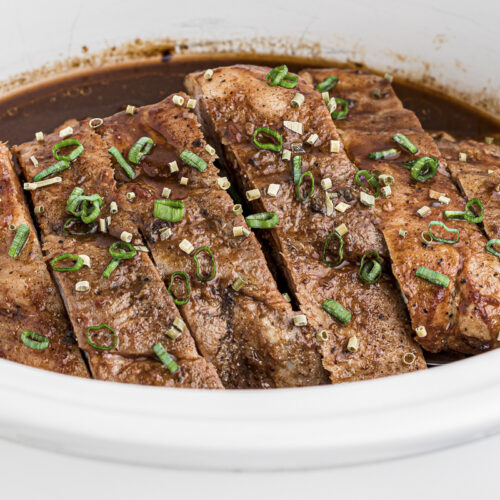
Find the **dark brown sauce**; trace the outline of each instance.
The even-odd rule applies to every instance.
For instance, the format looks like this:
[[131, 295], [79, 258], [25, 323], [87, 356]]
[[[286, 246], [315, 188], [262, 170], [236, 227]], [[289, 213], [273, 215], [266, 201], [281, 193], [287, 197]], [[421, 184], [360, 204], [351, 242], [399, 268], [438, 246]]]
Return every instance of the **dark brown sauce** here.
[[[0, 99], [0, 140], [7, 141], [12, 145], [33, 139], [35, 131], [49, 132], [66, 120], [72, 118], [103, 117], [121, 110], [128, 104], [139, 106], [157, 102], [172, 93], [183, 89], [183, 77], [191, 71], [238, 63], [248, 63], [274, 66], [285, 62], [293, 72], [306, 67], [317, 67], [340, 66], [336, 63], [298, 58], [267, 56], [242, 56], [232, 55], [211, 57], [205, 56], [166, 56], [161, 59], [147, 60], [77, 72], [56, 78], [10, 93]], [[429, 130], [443, 130], [459, 137], [481, 138], [500, 132], [500, 124], [472, 108], [438, 93], [402, 82], [395, 82], [395, 89], [405, 106], [416, 112], [424, 127]]]

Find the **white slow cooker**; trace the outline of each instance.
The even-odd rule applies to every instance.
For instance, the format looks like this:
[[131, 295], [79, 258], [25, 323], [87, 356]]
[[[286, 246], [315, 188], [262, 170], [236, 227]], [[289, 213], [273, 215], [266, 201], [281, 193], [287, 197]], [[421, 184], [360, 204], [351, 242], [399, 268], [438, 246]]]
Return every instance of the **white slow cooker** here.
[[[490, 352], [473, 358], [418, 373], [364, 382], [311, 388], [258, 391], [205, 391], [131, 386], [63, 376], [0, 360], [0, 437], [25, 444], [85, 456], [175, 468], [272, 469], [313, 468], [381, 460], [435, 450], [500, 432], [500, 352]], [[122, 0], [105, 2], [94, 0], [40, 2], [22, 0], [2, 6], [2, 28], [0, 32], [0, 80], [69, 58], [78, 65], [84, 44], [93, 54], [138, 38], [145, 40], [169, 39], [178, 42], [178, 49], [196, 51], [224, 50], [283, 53], [319, 57], [341, 61], [360, 61], [376, 69], [434, 85], [500, 117], [500, 3], [484, 0], [473, 3], [462, 1], [357, 0], [339, 1], [254, 0], [250, 2], [192, 0], [188, 3]]]

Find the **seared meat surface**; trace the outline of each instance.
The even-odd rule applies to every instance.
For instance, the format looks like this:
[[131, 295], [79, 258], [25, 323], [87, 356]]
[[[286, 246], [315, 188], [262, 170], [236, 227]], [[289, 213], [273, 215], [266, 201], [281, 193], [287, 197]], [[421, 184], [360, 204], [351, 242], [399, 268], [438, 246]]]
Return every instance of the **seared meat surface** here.
[[[497, 338], [500, 327], [500, 260], [485, 251], [486, 239], [477, 225], [466, 221], [444, 219], [444, 209], [463, 211], [466, 203], [450, 178], [445, 161], [432, 139], [422, 128], [416, 116], [404, 108], [387, 80], [374, 75], [351, 70], [305, 70], [301, 76], [315, 84], [332, 75], [339, 77], [339, 83], [329, 92], [332, 96], [350, 100], [350, 110], [346, 119], [335, 121], [347, 152], [358, 168], [391, 175], [394, 179], [390, 198], [377, 200], [374, 211], [379, 220], [378, 227], [383, 235], [389, 251], [393, 271], [406, 298], [413, 328], [424, 327], [418, 340], [425, 349], [432, 351], [453, 350], [465, 353], [476, 353], [499, 345]], [[424, 182], [413, 180], [402, 164], [421, 156], [439, 157], [440, 165], [436, 175]], [[421, 233], [428, 231], [429, 221], [444, 222], [448, 227], [460, 230], [460, 240], [455, 244], [444, 244], [438, 241], [423, 243]], [[397, 146], [392, 138], [395, 133], [404, 133], [419, 150], [417, 155], [412, 155], [399, 147], [396, 157], [379, 160], [369, 159], [369, 153], [386, 150]], [[416, 276], [418, 266], [425, 266], [448, 277], [450, 282], [448, 287], [437, 286]], [[448, 204], [437, 201], [432, 191], [443, 194], [449, 200]], [[426, 205], [431, 211], [422, 217], [416, 212]], [[408, 231], [405, 237], [400, 235], [400, 230]], [[440, 237], [447, 237], [446, 233], [438, 233]]]
[[[14, 170], [10, 152], [4, 144], [0, 144], [0, 288], [2, 292], [2, 299], [0, 307], [0, 357], [35, 367], [57, 372], [84, 377], [88, 377], [88, 372], [75, 340], [61, 300], [44, 261], [37, 235], [30, 216], [18, 178]], [[29, 236], [18, 257], [13, 259], [8, 253], [17, 231], [8, 229], [12, 225], [18, 228], [23, 224], [29, 227]], [[21, 336], [24, 331], [32, 331], [49, 339], [48, 347], [41, 349], [35, 349], [23, 343]]]
[[[46, 211], [36, 216], [43, 235], [43, 250], [49, 260], [66, 253], [87, 256], [91, 263], [74, 272], [53, 271], [60, 288], [80, 347], [88, 354], [94, 376], [108, 380], [159, 385], [186, 386], [186, 380], [191, 387], [219, 388], [221, 384], [212, 364], [200, 357], [188, 328], [183, 328], [182, 334], [174, 340], [165, 334], [180, 315], [157, 270], [146, 252], [139, 251], [131, 258], [121, 260], [115, 271], [106, 279], [102, 274], [111, 260], [109, 247], [118, 240], [108, 233], [95, 232], [82, 236], [66, 235], [63, 230], [64, 223], [70, 216], [66, 210], [66, 203], [75, 187], [82, 187], [86, 195], [99, 194], [104, 202], [99, 217], [105, 219], [111, 215], [110, 203], [120, 197], [114, 176], [115, 172], [104, 142], [85, 121], [69, 123], [75, 129], [71, 137], [79, 140], [85, 149], [81, 155], [71, 163], [71, 167], [60, 174], [62, 182], [31, 191], [34, 206], [43, 205]], [[27, 180], [31, 181], [36, 174], [53, 164], [52, 147], [61, 140], [57, 130], [40, 143], [33, 141], [16, 148], [19, 162]], [[153, 348], [159, 341], [176, 361], [180, 369], [171, 374], [156, 358]], [[87, 281], [91, 289], [85, 291], [76, 291], [76, 284]], [[37, 167], [29, 160], [33, 155], [38, 161]], [[91, 329], [101, 325], [109, 325], [115, 334], [109, 328]], [[56, 265], [67, 266], [72, 262], [67, 260]], [[143, 243], [136, 238], [134, 244]]]
[[[340, 140], [320, 95], [302, 79], [294, 89], [269, 86], [264, 79], [269, 69], [249, 65], [214, 69], [211, 80], [204, 78], [204, 73], [193, 73], [186, 78], [186, 87], [198, 100], [199, 112], [209, 140], [217, 144], [221, 156], [225, 156], [227, 167], [243, 192], [258, 190], [260, 197], [249, 203], [252, 212], [276, 212], [280, 223], [272, 229], [260, 229], [269, 239], [279, 266], [309, 322], [318, 330], [325, 330], [329, 339], [318, 342], [324, 366], [329, 372], [332, 382], [348, 381], [407, 372], [426, 367], [421, 352], [413, 341], [402, 301], [392, 279], [386, 276], [374, 285], [366, 285], [357, 276], [359, 260], [366, 251], [373, 250], [385, 257], [388, 253], [382, 237], [376, 227], [379, 221], [374, 210], [361, 204], [359, 189], [354, 181], [355, 167], [348, 159], [340, 143], [338, 153], [330, 153], [330, 142]], [[292, 175], [291, 161], [283, 160], [282, 153], [261, 149], [254, 143], [253, 135], [257, 127], [266, 127], [280, 133], [284, 149], [293, 151], [292, 156], [301, 156], [302, 172], [310, 171], [314, 179], [315, 190], [309, 200], [300, 201]], [[344, 262], [340, 268], [329, 267], [321, 261], [327, 236], [343, 223], [348, 231], [343, 237]], [[326, 299], [334, 299], [352, 314], [351, 320], [344, 326], [320, 307]], [[296, 109], [289, 104], [297, 91], [305, 97], [304, 103]], [[325, 258], [329, 264], [336, 262], [338, 249], [328, 247]], [[302, 123], [302, 134], [285, 126], [285, 121]], [[334, 205], [345, 204], [332, 212], [328, 211], [327, 195]], [[268, 192], [270, 184], [279, 184], [278, 194], [274, 196]], [[321, 179], [330, 179], [332, 186], [325, 190], [320, 187]], [[402, 360], [407, 353], [413, 362], [406, 365]], [[319, 136], [314, 140], [306, 141], [313, 133]]]

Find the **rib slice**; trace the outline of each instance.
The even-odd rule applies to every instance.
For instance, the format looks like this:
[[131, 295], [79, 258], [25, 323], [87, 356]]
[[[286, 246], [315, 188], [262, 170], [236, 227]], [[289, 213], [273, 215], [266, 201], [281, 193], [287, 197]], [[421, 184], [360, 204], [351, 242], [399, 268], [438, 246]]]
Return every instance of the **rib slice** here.
[[[441, 158], [437, 176], [423, 183], [412, 180], [407, 169], [403, 168], [402, 163], [415, 157], [401, 150], [397, 158], [375, 161], [368, 158], [369, 153], [395, 147], [392, 137], [395, 133], [404, 133], [419, 149], [418, 156], [431, 156], [440, 157], [440, 153], [432, 139], [422, 128], [414, 113], [405, 110], [386, 79], [359, 71], [327, 69], [303, 71], [303, 78], [316, 84], [332, 74], [339, 78], [338, 84], [330, 94], [350, 101], [350, 112], [346, 119], [335, 122], [348, 154], [359, 169], [376, 170], [393, 176], [395, 180], [390, 198], [376, 201], [376, 213], [380, 221], [378, 225], [388, 247], [394, 273], [405, 296], [414, 330], [423, 325], [427, 334], [417, 339], [424, 348], [433, 352], [453, 350], [465, 353], [476, 353], [500, 345], [497, 338], [500, 327], [500, 261], [485, 251], [486, 240], [477, 225], [462, 221], [447, 221], [442, 214], [445, 209], [464, 210], [465, 202], [450, 178], [445, 161]], [[460, 241], [454, 245], [440, 243], [436, 241], [426, 246], [421, 239], [421, 233], [427, 231], [430, 220], [441, 221], [460, 231]], [[416, 277], [416, 269], [422, 265], [450, 277], [450, 284], [446, 289]], [[430, 197], [432, 191], [445, 194], [451, 201], [447, 206]], [[416, 213], [423, 205], [431, 208], [430, 214], [422, 218]], [[409, 232], [404, 238], [399, 235], [400, 228]]]
[[[63, 305], [43, 259], [39, 242], [16, 174], [14, 170], [10, 152], [4, 144], [0, 142], [0, 213], [1, 217], [0, 242], [0, 287], [2, 291], [2, 302], [0, 306], [0, 357], [5, 359], [56, 372], [88, 378], [88, 372], [71, 330]], [[8, 255], [16, 231], [9, 230], [10, 224], [19, 227], [22, 223], [30, 228], [29, 236], [18, 258], [14, 258]], [[22, 331], [32, 331], [49, 338], [50, 342], [47, 348], [38, 350], [27, 346], [21, 340]]]
[[[488, 144], [470, 140], [458, 141], [448, 134], [438, 133], [433, 136], [441, 153], [446, 160], [448, 167], [453, 179], [459, 186], [465, 197], [469, 200], [476, 198], [480, 199], [484, 206], [484, 216], [483, 223], [485, 232], [489, 238], [500, 238], [500, 146], [493, 144]], [[466, 161], [460, 161], [460, 153], [466, 154], [461, 158]]]
[[[315, 346], [314, 333], [309, 326], [294, 326], [293, 317], [298, 314], [282, 296], [269, 270], [259, 243], [252, 232], [246, 237], [233, 235], [233, 228], [239, 226], [249, 230], [242, 215], [235, 215], [233, 200], [218, 184], [218, 170], [213, 164], [216, 156], [209, 153], [194, 112], [186, 107], [189, 96], [179, 93], [184, 102], [182, 106], [174, 105], [172, 96], [157, 104], [139, 108], [133, 116], [122, 112], [106, 119], [98, 131], [106, 144], [105, 149], [115, 145], [120, 151], [128, 151], [140, 137], [151, 137], [155, 144], [151, 153], [145, 156], [135, 168], [138, 175], [132, 182], [118, 171], [118, 214], [114, 217], [110, 230], [118, 235], [125, 226], [138, 237], [144, 234], [160, 274], [168, 285], [173, 272], [182, 271], [188, 274], [191, 287], [191, 299], [180, 308], [203, 356], [215, 365], [226, 388], [256, 388], [302, 386], [328, 383], [328, 377]], [[214, 279], [204, 283], [197, 277], [194, 258], [178, 248], [184, 238], [196, 248], [209, 247], [215, 257], [216, 274]], [[186, 215], [179, 222], [167, 222], [153, 216], [154, 201], [160, 199], [165, 188], [171, 189], [170, 199], [183, 201]], [[201, 172], [183, 162], [179, 155], [186, 149], [207, 161], [206, 171]], [[202, 277], [208, 277], [212, 268], [205, 252], [200, 255]], [[248, 283], [236, 292], [231, 286], [240, 276]], [[176, 161], [179, 171], [171, 173], [168, 163]], [[162, 239], [161, 233], [169, 228], [173, 233], [169, 238]], [[127, 200], [126, 192], [134, 192], [135, 198], [131, 201]], [[186, 186], [179, 183], [182, 176], [189, 180]]]
[[[329, 372], [332, 382], [351, 381], [405, 372], [426, 367], [421, 352], [411, 339], [409, 327], [400, 296], [391, 279], [386, 276], [375, 285], [365, 285], [357, 276], [359, 258], [368, 250], [376, 250], [382, 255], [387, 255], [385, 244], [376, 228], [377, 218], [373, 210], [359, 203], [359, 191], [354, 181], [355, 169], [340, 146], [340, 153], [329, 153], [330, 140], [338, 141], [339, 137], [320, 96], [304, 80], [294, 89], [268, 86], [264, 79], [269, 68], [239, 65], [215, 69], [211, 80], [204, 79], [204, 73], [194, 73], [185, 78], [188, 91], [198, 99], [198, 109], [208, 137], [215, 143], [242, 191], [259, 190], [260, 198], [251, 202], [253, 212], [277, 212], [280, 222], [275, 228], [259, 230], [268, 236], [276, 259], [301, 308], [306, 314], [310, 323], [318, 330], [327, 330], [329, 339], [318, 343], [324, 366]], [[303, 171], [309, 170], [314, 174], [316, 188], [311, 199], [302, 203], [297, 199], [296, 188], [292, 180], [290, 162], [281, 160], [281, 154], [256, 148], [252, 137], [256, 128], [261, 126], [270, 128], [282, 135], [284, 148], [292, 150], [292, 143], [301, 143]], [[341, 268], [331, 268], [320, 262], [327, 235], [344, 223], [349, 230], [344, 239], [344, 253], [346, 260]], [[325, 299], [334, 299], [350, 311], [353, 316], [348, 325], [341, 325], [320, 307]], [[336, 193], [333, 203], [346, 203], [350, 207], [344, 212], [337, 211], [334, 216], [327, 215], [325, 192], [319, 187], [321, 178], [329, 178], [332, 182], [331, 194]], [[285, 121], [302, 122], [304, 132], [302, 136], [283, 126]], [[292, 108], [290, 102], [297, 91], [305, 95], [305, 101], [299, 109]], [[348, 340], [353, 337], [359, 341], [359, 348], [355, 353], [347, 350]], [[276, 198], [266, 193], [271, 183], [281, 185]], [[401, 358], [409, 351], [415, 356], [415, 362], [405, 365]], [[306, 139], [313, 133], [319, 135], [315, 145], [306, 144]]]
[[[186, 387], [220, 388], [221, 384], [214, 367], [199, 356], [193, 339], [187, 327], [175, 341], [167, 336], [166, 332], [180, 315], [156, 269], [147, 253], [140, 250], [134, 258], [123, 260], [108, 280], [101, 275], [111, 259], [109, 246], [118, 240], [110, 234], [96, 232], [83, 236], [63, 235], [63, 225], [69, 216], [66, 210], [66, 203], [73, 189], [78, 185], [84, 189], [86, 195], [99, 194], [104, 200], [100, 218], [110, 217], [110, 203], [117, 195], [114, 171], [105, 143], [86, 122], [71, 121], [64, 125], [73, 127], [72, 137], [77, 138], [86, 150], [60, 175], [62, 182], [31, 191], [34, 206], [44, 205], [45, 211], [37, 216], [43, 237], [43, 250], [48, 260], [65, 253], [88, 256], [92, 265], [73, 272], [54, 272], [80, 347], [88, 354], [93, 374], [98, 378], [115, 381]], [[25, 178], [31, 181], [36, 173], [54, 164], [51, 147], [61, 139], [57, 131], [46, 136], [43, 143], [29, 142], [15, 148]], [[118, 346], [105, 352], [92, 346], [87, 339], [88, 327], [107, 324], [116, 331]], [[180, 369], [172, 374], [157, 359], [152, 348], [157, 342], [161, 342], [169, 354], [175, 357]], [[101, 330], [93, 342], [107, 348], [113, 344], [112, 335]], [[86, 292], [75, 291], [75, 285], [81, 281], [88, 281], [91, 289]], [[37, 159], [38, 167], [29, 160], [32, 156]]]

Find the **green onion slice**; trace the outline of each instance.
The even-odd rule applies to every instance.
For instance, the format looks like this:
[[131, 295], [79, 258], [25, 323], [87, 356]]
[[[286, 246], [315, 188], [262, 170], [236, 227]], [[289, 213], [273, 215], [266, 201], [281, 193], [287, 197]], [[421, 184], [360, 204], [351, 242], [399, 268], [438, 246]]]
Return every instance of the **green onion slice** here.
[[138, 164], [143, 158], [145, 156], [150, 153], [153, 147], [154, 143], [153, 139], [149, 137], [145, 136], [139, 139], [132, 147], [129, 152], [128, 156], [128, 160], [134, 164]]
[[465, 220], [465, 211], [460, 211], [444, 210], [444, 215], [446, 219], [459, 220]]
[[302, 157], [300, 156], [294, 156], [292, 162], [292, 173], [293, 183], [297, 185], [299, 181], [302, 173]]
[[131, 166], [127, 163], [125, 159], [118, 149], [114, 146], [113, 146], [107, 150], [115, 159], [130, 179], [134, 179], [135, 178], [137, 174], [136, 173]]
[[[300, 175], [299, 181], [296, 188], [297, 195], [300, 201], [302, 202], [306, 201], [311, 198], [314, 192], [314, 177], [311, 171], [307, 171]], [[311, 183], [310, 188], [305, 197], [304, 195], [303, 197], [301, 189], [303, 183], [306, 176], [310, 178]]]
[[496, 250], [493, 246], [500, 246], [500, 239], [496, 238], [492, 239], [490, 239], [486, 244], [485, 248], [486, 252], [490, 253], [500, 259], [500, 251]]
[[71, 167], [70, 166], [69, 162], [65, 160], [61, 160], [46, 169], [38, 173], [33, 177], [33, 181], [36, 182], [40, 181], [54, 174], [59, 173]]
[[[336, 267], [340, 265], [343, 261], [343, 248], [344, 242], [342, 236], [336, 231], [329, 233], [325, 241], [322, 254], [322, 263], [329, 267]], [[326, 260], [329, 242], [332, 237], [336, 237], [339, 242], [339, 247], [337, 251], [338, 258], [336, 262], [332, 263]]]
[[424, 266], [419, 266], [416, 272], [416, 276], [429, 282], [436, 285], [446, 288], [449, 286], [450, 280], [447, 276], [436, 271], [430, 269]]
[[[458, 229], [448, 228], [443, 222], [439, 221], [430, 221], [428, 227], [428, 232], [432, 239], [439, 242], [449, 244], [454, 244], [458, 242], [460, 238]], [[448, 232], [456, 235], [456, 238], [452, 239], [448, 239], [442, 238], [432, 233], [432, 229], [430, 229], [434, 226], [438, 226], [442, 228]]]
[[66, 220], [64, 224], [62, 229], [62, 233], [67, 236], [84, 236], [90, 234], [96, 233], [98, 227], [98, 223], [94, 222], [90, 224], [88, 230], [81, 232], [76, 231], [70, 232], [70, 229], [75, 225], [79, 223], [83, 224], [80, 218], [76, 217], [73, 217]]
[[346, 324], [350, 321], [352, 316], [351, 313], [340, 304], [332, 299], [327, 299], [322, 303], [322, 308], [328, 313], [334, 317], [339, 321], [344, 324]]
[[[253, 140], [256, 146], [261, 149], [279, 152], [282, 150], [283, 139], [281, 135], [276, 131], [272, 129], [265, 127], [258, 127], [254, 132], [253, 136]], [[267, 135], [275, 139], [279, 143], [277, 144], [271, 142], [267, 143], [261, 143], [258, 139], [259, 134]]]
[[370, 191], [366, 186], [360, 177], [364, 177], [366, 181], [372, 187], [374, 191], [372, 196], [378, 197], [380, 188], [379, 187], [379, 183], [376, 177], [372, 175], [369, 171], [365, 170], [360, 170], [356, 172], [355, 178], [355, 182], [359, 185], [363, 191], [368, 192]]
[[[54, 271], [63, 272], [71, 272], [80, 270], [83, 266], [84, 260], [78, 255], [69, 253], [65, 253], [53, 258], [50, 262], [51, 266]], [[68, 259], [76, 261], [73, 266], [67, 267], [57, 267], [54, 265], [58, 262], [63, 261]]]
[[[358, 275], [361, 280], [368, 284], [374, 284], [379, 281], [379, 280], [382, 275], [382, 262], [378, 251], [370, 250], [363, 255], [361, 259], [360, 267], [358, 271]], [[365, 261], [366, 259], [370, 259], [366, 262]]]
[[[116, 347], [118, 343], [118, 336], [114, 329], [106, 323], [101, 323], [103, 324], [88, 327], [86, 334], [87, 341], [90, 346], [96, 349], [103, 350], [110, 350]], [[101, 345], [93, 342], [90, 336], [91, 332], [106, 329], [110, 331], [112, 335], [112, 343], [109, 345]]]
[[50, 339], [43, 335], [33, 331], [26, 330], [21, 333], [21, 340], [23, 344], [30, 348], [37, 350], [43, 350], [47, 348], [50, 343]]
[[111, 256], [115, 259], [120, 259], [118, 260], [126, 259], [130, 259], [136, 256], [137, 252], [136, 248], [131, 244], [127, 242], [122, 241], [118, 241], [114, 243], [109, 247], [109, 252]]
[[188, 150], [184, 150], [180, 155], [180, 157], [186, 164], [195, 168], [200, 172], [204, 172], [207, 168], [207, 164], [204, 160], [194, 153]]
[[288, 69], [286, 65], [281, 65], [274, 68], [268, 72], [265, 78], [266, 81], [269, 86], [274, 86], [279, 85], [282, 80], [288, 73]]
[[434, 177], [440, 164], [438, 158], [434, 157], [425, 156], [408, 162], [403, 163], [403, 167], [404, 166], [410, 169], [410, 176], [415, 180], [420, 182], [424, 182], [429, 179]]
[[117, 268], [120, 264], [121, 263], [121, 259], [119, 259], [113, 258], [108, 264], [106, 268], [104, 270], [102, 274], [103, 278], [109, 278], [111, 275]]
[[349, 112], [349, 104], [347, 100], [340, 98], [334, 97], [337, 107], [331, 114], [332, 119], [337, 120], [345, 119], [347, 116]]
[[249, 227], [254, 228], [272, 228], [276, 226], [279, 222], [278, 215], [274, 212], [261, 212], [263, 213], [258, 213], [247, 216], [245, 219]]
[[172, 357], [165, 349], [161, 342], [159, 342], [153, 346], [153, 350], [163, 364], [164, 364], [171, 374], [175, 373], [179, 368], [179, 367], [175, 361]]
[[298, 76], [290, 73], [287, 73], [283, 78], [279, 84], [279, 86], [290, 89], [294, 88], [298, 85], [299, 78]]
[[[444, 213], [445, 218], [452, 219], [465, 220], [472, 223], [478, 223], [482, 222], [484, 214], [484, 208], [482, 203], [478, 198], [473, 198], [467, 202], [465, 207], [465, 211], [455, 211], [445, 210]], [[476, 205], [479, 209], [479, 216], [470, 208]]]
[[[67, 138], [57, 143], [52, 147], [52, 151], [53, 155], [56, 160], [62, 160], [67, 162], [71, 162], [73, 161], [84, 152], [84, 147], [78, 139], [74, 138]], [[69, 154], [65, 155], [59, 154], [59, 151], [64, 148], [71, 146], [77, 146]]]
[[339, 78], [333, 75], [326, 78], [321, 82], [317, 84], [316, 89], [318, 91], [322, 93], [324, 92], [328, 92], [334, 88], [337, 84], [339, 80]]
[[[175, 304], [180, 305], [185, 305], [189, 301], [191, 292], [189, 277], [184, 271], [176, 271], [170, 275], [170, 282], [167, 290], [174, 300]], [[175, 280], [176, 276], [179, 276], [185, 280], [186, 290], [187, 290], [185, 299], [177, 299], [173, 294], [171, 290]]]
[[398, 150], [394, 148], [390, 148], [390, 149], [369, 153], [369, 158], [372, 159], [378, 160], [383, 159], [388, 159], [396, 157], [399, 153]]
[[184, 218], [185, 212], [185, 206], [183, 202], [175, 200], [155, 200], [154, 205], [154, 217], [170, 222], [178, 222]]
[[[193, 258], [196, 264], [196, 275], [200, 281], [206, 282], [210, 281], [214, 279], [216, 275], [216, 262], [213, 253], [209, 247], [205, 246], [197, 249], [193, 255]], [[203, 277], [200, 271], [200, 263], [198, 258], [198, 254], [202, 252], [206, 252], [209, 254], [212, 264], [212, 269], [210, 275], [207, 277]]]
[[74, 215], [78, 216], [81, 214], [76, 212], [76, 207], [77, 209], [78, 203], [75, 201], [80, 198], [79, 197], [84, 195], [84, 191], [85, 190], [80, 187], [75, 187], [69, 197], [67, 202], [66, 209], [66, 210]]
[[30, 231], [30, 227], [25, 224], [21, 224], [17, 229], [15, 235], [8, 252], [9, 256], [16, 259], [18, 258], [22, 250], [28, 239]]
[[413, 144], [408, 137], [401, 133], [396, 133], [392, 138], [396, 143], [406, 150], [412, 154], [416, 154], [418, 151], [418, 147]]

